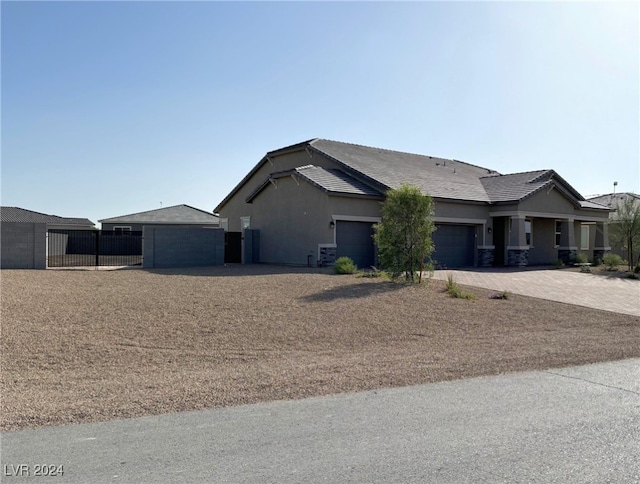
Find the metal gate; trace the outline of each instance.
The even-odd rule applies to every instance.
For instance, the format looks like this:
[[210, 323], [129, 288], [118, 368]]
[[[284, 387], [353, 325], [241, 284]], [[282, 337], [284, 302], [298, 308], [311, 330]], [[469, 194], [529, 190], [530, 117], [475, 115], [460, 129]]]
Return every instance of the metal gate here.
[[47, 235], [47, 267], [101, 266], [129, 266], [142, 264], [142, 231], [125, 232], [117, 231], [49, 229]]

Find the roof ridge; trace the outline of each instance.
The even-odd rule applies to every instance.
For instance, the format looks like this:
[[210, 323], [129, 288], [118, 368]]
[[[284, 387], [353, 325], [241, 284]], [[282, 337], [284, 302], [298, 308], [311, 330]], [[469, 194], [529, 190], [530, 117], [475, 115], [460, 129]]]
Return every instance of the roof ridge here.
[[323, 141], [362, 148], [378, 150], [390, 153], [395, 153], [414, 156], [417, 156], [425, 158], [438, 160], [451, 161], [464, 164], [472, 167], [495, 172], [492, 169], [453, 158], [447, 158], [404, 151], [390, 149], [354, 143], [339, 141], [323, 138], [316, 138], [307, 142], [312, 146], [319, 141]]
[[556, 172], [552, 169], [543, 169], [541, 170], [533, 170], [520, 172], [508, 173], [502, 174], [496, 173], [492, 175], [484, 175], [479, 178], [491, 178], [499, 176], [505, 177], [507, 176], [522, 175], [532, 173], [545, 173], [551, 171], [552, 171]]

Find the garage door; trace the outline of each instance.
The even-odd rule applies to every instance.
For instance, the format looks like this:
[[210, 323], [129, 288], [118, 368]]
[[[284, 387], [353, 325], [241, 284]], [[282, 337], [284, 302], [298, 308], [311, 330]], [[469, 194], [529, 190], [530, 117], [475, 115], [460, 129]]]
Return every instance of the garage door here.
[[375, 265], [375, 248], [373, 240], [373, 224], [366, 222], [337, 221], [336, 228], [336, 253], [337, 257], [347, 256], [351, 258], [359, 268], [368, 268]]
[[437, 229], [433, 234], [433, 239], [435, 251], [432, 257], [436, 264], [436, 268], [453, 268], [474, 266], [475, 242], [475, 227], [464, 225], [436, 225]]

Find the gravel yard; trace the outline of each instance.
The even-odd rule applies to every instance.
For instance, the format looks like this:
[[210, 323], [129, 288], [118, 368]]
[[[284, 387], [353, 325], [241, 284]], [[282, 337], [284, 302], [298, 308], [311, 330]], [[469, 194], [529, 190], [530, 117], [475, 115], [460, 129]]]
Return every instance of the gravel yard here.
[[376, 279], [332, 275], [328, 270], [240, 265], [225, 267], [173, 270], [94, 270], [2, 271], [1, 429], [9, 430], [138, 416], [414, 384], [517, 371], [605, 361], [640, 356], [640, 318], [514, 295], [505, 300], [489, 299], [492, 291], [465, 287], [478, 298], [474, 300], [453, 299], [446, 295], [441, 280], [413, 286]]

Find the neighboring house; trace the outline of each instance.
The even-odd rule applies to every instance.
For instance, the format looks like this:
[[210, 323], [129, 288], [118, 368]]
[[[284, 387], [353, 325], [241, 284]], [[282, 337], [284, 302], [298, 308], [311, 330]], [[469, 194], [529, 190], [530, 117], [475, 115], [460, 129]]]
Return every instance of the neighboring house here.
[[182, 204], [143, 212], [99, 220], [102, 230], [120, 232], [124, 233], [129, 232], [142, 231], [144, 226], [170, 226], [175, 227], [179, 226], [190, 227], [219, 227], [219, 218], [211, 212], [207, 212], [187, 205]]
[[[640, 208], [640, 195], [629, 192], [625, 192], [621, 193], [612, 193], [588, 198], [589, 201], [603, 205], [611, 209], [615, 210], [618, 204], [624, 203], [629, 199], [633, 200], [635, 206]], [[611, 247], [611, 252], [619, 255], [626, 260], [628, 256], [626, 243], [620, 243], [612, 240]], [[617, 210], [610, 213], [610, 224], [615, 224], [618, 218]], [[635, 247], [633, 257], [636, 262], [638, 259], [638, 254], [640, 251], [640, 247]]]
[[220, 225], [228, 231], [245, 233], [258, 243], [259, 262], [304, 265], [310, 263], [331, 264], [340, 256], [350, 256], [361, 268], [376, 265], [376, 255], [372, 237], [372, 225], [380, 220], [382, 203], [386, 191], [406, 183], [415, 185], [434, 199], [436, 231], [433, 235], [436, 250], [433, 256], [441, 267], [487, 266], [551, 264], [560, 259], [571, 263], [579, 251], [589, 252], [590, 257], [603, 255], [609, 248], [607, 226], [610, 208], [586, 200], [558, 174], [551, 169], [503, 175], [491, 170], [459, 161], [394, 151], [320, 139], [314, 139], [267, 153], [214, 210], [220, 215]]
[[71, 218], [45, 214], [16, 207], [2, 207], [0, 209], [1, 258], [0, 267], [4, 268], [27, 269], [46, 269], [47, 245], [47, 230], [52, 229], [81, 230], [95, 230], [94, 223], [85, 218]]

